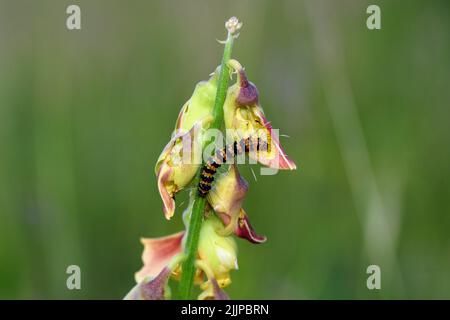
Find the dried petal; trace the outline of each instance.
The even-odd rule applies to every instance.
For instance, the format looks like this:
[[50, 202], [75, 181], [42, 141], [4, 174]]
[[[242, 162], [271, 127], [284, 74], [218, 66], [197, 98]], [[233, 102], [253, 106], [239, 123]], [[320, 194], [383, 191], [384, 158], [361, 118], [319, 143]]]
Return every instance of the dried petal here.
[[246, 74], [243, 68], [238, 71], [239, 75], [238, 79], [239, 83], [239, 90], [238, 94], [236, 98], [236, 102], [237, 106], [241, 107], [250, 106], [258, 103], [259, 97], [259, 93], [256, 87], [253, 83], [248, 81]]
[[218, 176], [217, 179], [208, 195], [208, 201], [209, 203], [216, 213], [222, 220], [225, 225], [235, 222], [241, 208], [243, 201], [248, 190], [248, 184], [245, 180], [239, 173], [237, 166], [234, 164], [229, 167], [229, 169]]

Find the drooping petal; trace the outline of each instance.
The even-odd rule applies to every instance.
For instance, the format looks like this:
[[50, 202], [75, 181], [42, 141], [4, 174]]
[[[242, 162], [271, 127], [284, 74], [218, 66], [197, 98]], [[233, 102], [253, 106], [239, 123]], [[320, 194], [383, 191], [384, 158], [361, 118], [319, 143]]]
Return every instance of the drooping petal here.
[[185, 233], [184, 231], [169, 236], [158, 238], [142, 238], [141, 242], [144, 246], [144, 250], [142, 254], [143, 267], [135, 275], [136, 282], [140, 282], [147, 277], [154, 277], [163, 270], [174, 256], [182, 251], [182, 241]]
[[168, 267], [164, 267], [159, 273], [156, 277], [147, 277], [135, 286], [126, 296], [123, 300], [167, 300], [170, 296], [170, 289], [167, 284], [171, 273], [171, 271]]
[[258, 104], [259, 100], [259, 93], [257, 88], [252, 82], [248, 81], [246, 74], [243, 68], [238, 71], [239, 90], [236, 99], [236, 103], [238, 107], [244, 107]]
[[166, 146], [160, 156], [155, 167], [155, 171], [157, 176], [158, 187], [163, 203], [163, 211], [167, 220], [173, 216], [175, 209], [175, 202], [174, 200], [175, 194], [188, 185], [194, 177], [200, 165], [201, 159], [201, 153], [200, 144], [201, 135], [200, 131], [204, 122], [200, 121], [187, 132], [183, 133], [181, 132], [175, 135]]
[[232, 164], [226, 172], [219, 174], [207, 198], [209, 203], [216, 213], [222, 220], [222, 222], [226, 225], [237, 221], [237, 216], [241, 208], [243, 201], [248, 190], [248, 184], [240, 174], [236, 165]]
[[175, 203], [174, 196], [177, 190], [173, 182], [173, 174], [174, 168], [164, 163], [160, 167], [157, 173], [157, 183], [159, 192], [161, 197], [163, 201], [163, 211], [166, 218], [169, 219], [173, 216], [175, 209]]
[[240, 211], [238, 222], [235, 230], [235, 234], [239, 237], [247, 240], [252, 243], [258, 244], [263, 243], [267, 240], [266, 236], [256, 234], [251, 224], [250, 223], [248, 216], [245, 211], [242, 208]]

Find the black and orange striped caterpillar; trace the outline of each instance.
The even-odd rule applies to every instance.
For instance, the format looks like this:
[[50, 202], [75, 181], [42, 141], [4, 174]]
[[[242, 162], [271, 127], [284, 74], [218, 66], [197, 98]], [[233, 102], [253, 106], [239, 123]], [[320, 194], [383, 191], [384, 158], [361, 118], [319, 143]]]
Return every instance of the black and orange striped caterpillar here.
[[223, 148], [215, 151], [214, 155], [210, 157], [203, 166], [200, 176], [200, 180], [198, 186], [198, 193], [200, 197], [206, 197], [211, 188], [217, 169], [229, 159], [242, 154], [256, 151], [257, 153], [261, 150], [267, 151], [270, 144], [266, 141], [258, 137], [256, 138], [247, 137], [229, 144]]

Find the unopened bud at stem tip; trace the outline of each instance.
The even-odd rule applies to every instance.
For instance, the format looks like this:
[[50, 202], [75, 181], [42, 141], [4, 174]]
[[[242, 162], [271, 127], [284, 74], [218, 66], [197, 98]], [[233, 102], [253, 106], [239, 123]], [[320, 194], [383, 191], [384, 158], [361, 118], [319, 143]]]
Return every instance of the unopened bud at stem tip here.
[[225, 26], [229, 33], [233, 35], [234, 34], [241, 29], [242, 25], [242, 22], [238, 22], [240, 21], [235, 17], [233, 15], [225, 24]]

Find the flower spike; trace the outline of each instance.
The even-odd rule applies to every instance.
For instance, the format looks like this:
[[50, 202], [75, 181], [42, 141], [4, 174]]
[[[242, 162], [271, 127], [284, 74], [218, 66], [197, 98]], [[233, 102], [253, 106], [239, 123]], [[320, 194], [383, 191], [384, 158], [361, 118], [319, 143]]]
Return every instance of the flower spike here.
[[[237, 165], [248, 156], [252, 160], [273, 169], [295, 170], [297, 165], [285, 154], [279, 141], [278, 133], [266, 118], [260, 104], [258, 88], [247, 78], [245, 70], [237, 60], [230, 59], [234, 40], [238, 37], [243, 23], [233, 16], [225, 24], [228, 33], [224, 45], [222, 61], [207, 81], [202, 81], [197, 84], [191, 97], [181, 108], [170, 140], [158, 158], [155, 168], [158, 189], [162, 199], [164, 216], [169, 220], [175, 214], [175, 197], [179, 191], [189, 188], [195, 178], [196, 189], [190, 188], [188, 205], [184, 209], [182, 216], [185, 230], [169, 236], [157, 238], [143, 238], [142, 268], [135, 273], [136, 284], [124, 298], [134, 300], [165, 300], [171, 298], [171, 283], [179, 281], [177, 297], [183, 299], [192, 298], [192, 287], [197, 284], [201, 291], [198, 300], [228, 300], [229, 296], [223, 289], [231, 283], [230, 272], [238, 269], [236, 236], [255, 244], [264, 243], [268, 238], [255, 232], [243, 207], [243, 203], [249, 188], [247, 181], [240, 175]], [[226, 147], [220, 148], [217, 133], [222, 133], [223, 124], [226, 130]], [[229, 87], [229, 82], [236, 73], [236, 82]], [[211, 151], [207, 143], [214, 140]]]

